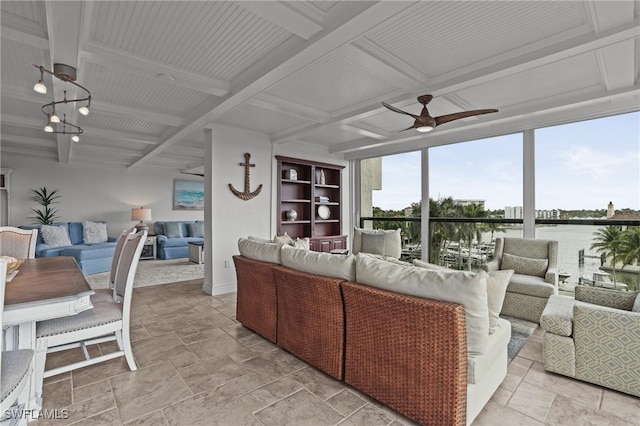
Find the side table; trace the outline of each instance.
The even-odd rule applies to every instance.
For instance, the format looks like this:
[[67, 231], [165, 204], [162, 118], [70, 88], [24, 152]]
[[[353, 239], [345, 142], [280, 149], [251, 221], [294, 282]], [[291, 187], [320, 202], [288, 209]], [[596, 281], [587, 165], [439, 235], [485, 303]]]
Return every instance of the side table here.
[[157, 237], [154, 235], [148, 235], [143, 246], [142, 251], [140, 257], [141, 260], [152, 259], [154, 260], [157, 259], [157, 247], [156, 243]]
[[204, 260], [203, 257], [204, 246], [204, 242], [189, 242], [189, 261], [199, 264], [202, 264]]

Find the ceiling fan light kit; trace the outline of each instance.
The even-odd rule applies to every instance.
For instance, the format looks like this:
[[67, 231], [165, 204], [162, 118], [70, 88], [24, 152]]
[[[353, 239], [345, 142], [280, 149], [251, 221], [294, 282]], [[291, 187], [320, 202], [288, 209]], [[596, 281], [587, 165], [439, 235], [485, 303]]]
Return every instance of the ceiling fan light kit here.
[[[88, 115], [91, 101], [91, 95], [90, 91], [81, 85], [75, 82], [76, 78], [76, 69], [71, 66], [63, 64], [54, 64], [54, 70], [52, 71], [40, 66], [34, 64], [33, 66], [40, 70], [40, 78], [34, 86], [34, 91], [41, 94], [47, 94], [47, 88], [44, 82], [44, 72], [48, 73], [66, 83], [69, 83], [81, 89], [85, 92], [85, 96], [74, 99], [68, 99], [66, 90], [63, 91], [64, 95], [62, 100], [55, 100], [41, 107], [42, 112], [47, 116], [47, 123], [44, 128], [44, 132], [57, 134], [70, 135], [73, 142], [79, 142], [80, 136], [83, 132], [82, 128], [66, 120], [66, 114], [63, 115], [63, 119], [60, 119], [60, 115], [56, 112], [56, 106], [60, 104], [77, 103], [85, 102], [87, 103], [79, 107], [78, 112], [84, 116]], [[52, 123], [62, 123], [62, 130], [58, 130], [52, 126]]]
[[460, 112], [436, 117], [432, 117], [429, 113], [426, 105], [433, 99], [433, 95], [422, 95], [417, 98], [418, 102], [424, 106], [419, 116], [399, 109], [382, 101], [383, 106], [392, 111], [398, 113], [411, 116], [415, 120], [413, 125], [400, 131], [403, 131], [413, 129], [417, 130], [418, 132], [425, 133], [432, 131], [437, 126], [452, 121], [472, 116], [498, 112], [498, 109], [487, 109], [467, 111]]

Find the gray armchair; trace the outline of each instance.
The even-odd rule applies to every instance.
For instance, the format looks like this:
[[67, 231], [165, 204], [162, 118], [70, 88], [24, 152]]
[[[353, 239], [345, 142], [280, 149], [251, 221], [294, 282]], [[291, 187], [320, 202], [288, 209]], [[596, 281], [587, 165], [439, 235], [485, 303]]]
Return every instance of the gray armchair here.
[[499, 270], [514, 270], [514, 274], [508, 285], [501, 314], [539, 323], [541, 315], [550, 296], [558, 293], [558, 269], [557, 265], [558, 251], [558, 241], [548, 240], [513, 238], [496, 238], [494, 258], [483, 267], [487, 272]]
[[638, 292], [626, 292], [594, 287], [576, 286], [574, 299], [566, 296], [556, 295], [550, 297], [541, 319], [541, 326], [545, 331], [543, 343], [543, 363], [546, 370], [592, 383], [640, 397], [640, 312], [633, 312], [632, 308], [638, 296]]

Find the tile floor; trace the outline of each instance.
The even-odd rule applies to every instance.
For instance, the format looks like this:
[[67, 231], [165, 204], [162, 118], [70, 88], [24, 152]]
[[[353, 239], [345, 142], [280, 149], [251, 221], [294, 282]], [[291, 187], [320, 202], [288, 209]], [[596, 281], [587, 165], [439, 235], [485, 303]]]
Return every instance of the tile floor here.
[[[202, 293], [200, 280], [134, 289], [132, 327], [132, 344], [139, 370], [130, 372], [124, 359], [120, 358], [46, 379], [44, 389], [44, 409], [67, 409], [68, 420], [39, 420], [32, 424], [39, 426], [47, 424], [106, 425], [216, 425], [411, 425], [411, 421], [359, 392], [309, 366], [235, 322], [235, 293], [212, 297]], [[640, 399], [543, 371], [542, 362], [542, 331], [538, 329], [510, 365], [507, 377], [473, 424], [478, 425], [640, 425]], [[76, 350], [49, 354], [48, 368], [82, 356]], [[103, 346], [92, 351], [109, 350]]]

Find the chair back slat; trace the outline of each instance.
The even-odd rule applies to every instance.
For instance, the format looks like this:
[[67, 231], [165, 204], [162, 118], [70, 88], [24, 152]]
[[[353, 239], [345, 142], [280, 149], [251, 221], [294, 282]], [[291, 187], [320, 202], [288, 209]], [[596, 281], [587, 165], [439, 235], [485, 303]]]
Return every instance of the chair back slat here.
[[19, 228], [9, 226], [0, 227], [0, 255], [14, 257], [18, 259], [30, 259], [35, 258], [35, 252], [38, 230], [36, 229], [26, 230]]
[[7, 263], [5, 259], [0, 259], [0, 367], [2, 363], [2, 353], [4, 340], [3, 329], [3, 316], [4, 304], [6, 281], [6, 277]]
[[117, 300], [122, 301], [127, 305], [127, 297], [131, 292], [142, 248], [147, 236], [147, 231], [141, 231], [134, 234], [129, 234], [124, 242], [116, 270], [114, 285], [114, 294]]
[[126, 240], [127, 236], [133, 233], [134, 228], [122, 231], [117, 240], [116, 246], [115, 248], [110, 271], [110, 277], [109, 286], [113, 288], [115, 283], [116, 273], [119, 260], [121, 255], [122, 249]]

